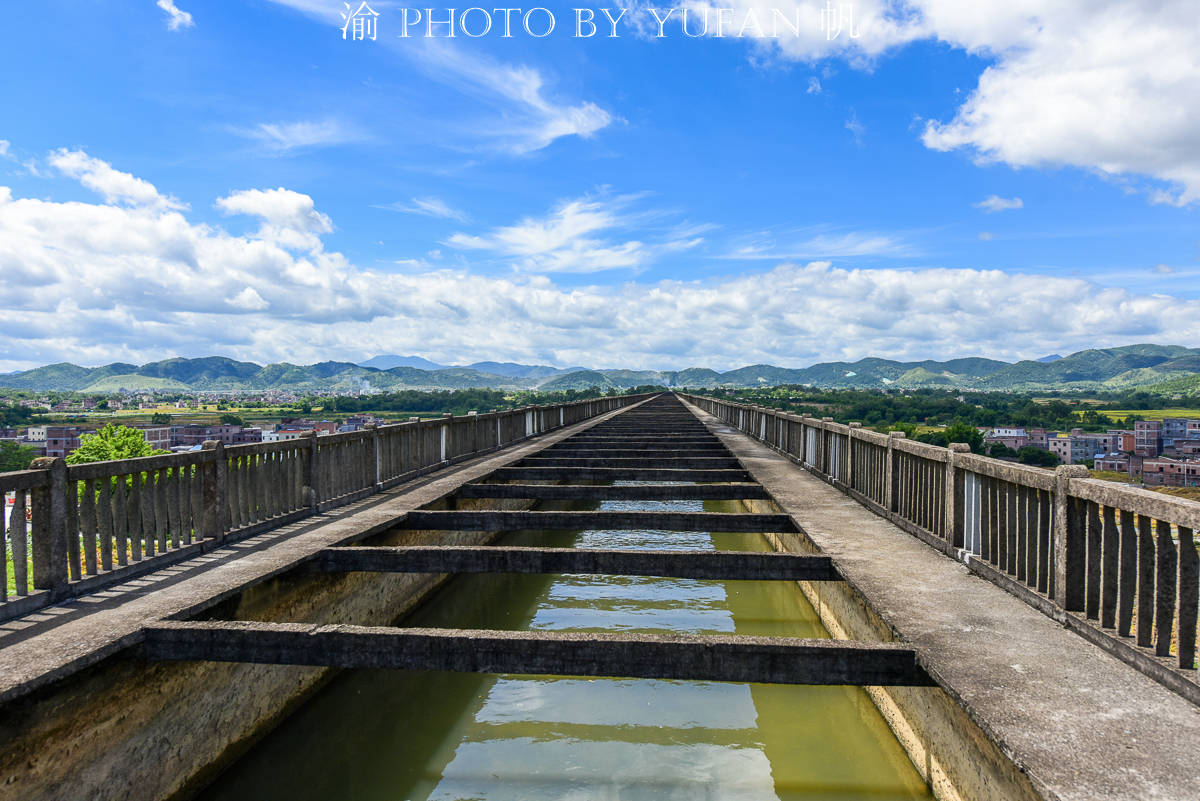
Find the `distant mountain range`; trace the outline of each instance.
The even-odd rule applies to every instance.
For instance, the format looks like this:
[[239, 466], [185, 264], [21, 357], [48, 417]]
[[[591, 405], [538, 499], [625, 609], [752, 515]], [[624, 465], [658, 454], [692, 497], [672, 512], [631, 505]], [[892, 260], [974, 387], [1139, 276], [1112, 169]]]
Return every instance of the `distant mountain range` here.
[[1012, 363], [977, 357], [938, 361], [900, 362], [878, 358], [816, 364], [805, 368], [785, 368], [763, 364], [723, 372], [701, 367], [672, 371], [566, 368], [485, 361], [459, 367], [441, 365], [416, 356], [381, 355], [360, 364], [332, 361], [303, 366], [283, 362], [264, 366], [223, 357], [175, 358], [140, 366], [120, 362], [90, 369], [65, 362], [0, 376], [0, 388], [106, 393], [123, 390], [226, 391], [256, 392], [275, 389], [299, 392], [373, 391], [483, 388], [557, 390], [590, 388], [622, 389], [651, 383], [671, 387], [752, 387], [794, 383], [833, 388], [903, 388], [936, 387], [990, 390], [1035, 391], [1070, 389], [1103, 390], [1143, 389], [1172, 394], [1200, 394], [1200, 348], [1148, 344], [1082, 351], [1064, 357], [1052, 356]]

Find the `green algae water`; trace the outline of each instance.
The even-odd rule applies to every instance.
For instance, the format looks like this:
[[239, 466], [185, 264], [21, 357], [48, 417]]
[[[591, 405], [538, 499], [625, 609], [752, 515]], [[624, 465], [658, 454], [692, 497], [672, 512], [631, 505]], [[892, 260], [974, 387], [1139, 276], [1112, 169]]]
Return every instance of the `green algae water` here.
[[[216, 780], [201, 797], [208, 801], [252, 799], [391, 801], [725, 801], [896, 801], [932, 797], [874, 706], [860, 688], [392, 671], [347, 671], [332, 681]], [[623, 576], [471, 575], [456, 576], [403, 622], [407, 625], [490, 629], [712, 633], [806, 637], [828, 637], [797, 585], [789, 582], [722, 582]], [[502, 543], [561, 547], [768, 550], [760, 535], [645, 531], [513, 532]], [[709, 501], [603, 502], [593, 509], [659, 511], [732, 510]]]

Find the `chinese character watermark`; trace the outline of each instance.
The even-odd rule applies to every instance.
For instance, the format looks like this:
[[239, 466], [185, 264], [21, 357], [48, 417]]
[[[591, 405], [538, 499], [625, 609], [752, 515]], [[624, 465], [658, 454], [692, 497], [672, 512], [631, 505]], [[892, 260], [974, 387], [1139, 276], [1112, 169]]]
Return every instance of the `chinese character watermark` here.
[[344, 2], [347, 11], [340, 13], [345, 22], [342, 28], [342, 38], [356, 41], [367, 40], [376, 41], [377, 33], [377, 18], [379, 14], [370, 8], [368, 3], [364, 0], [357, 10], [351, 11], [351, 6], [349, 2]]
[[827, 0], [826, 7], [821, 12], [821, 29], [825, 32], [827, 41], [832, 41], [840, 36], [845, 21], [849, 38], [855, 39], [859, 38], [859, 31], [854, 27], [853, 10], [853, 4], [847, 3], [841, 3], [835, 7], [831, 0]]

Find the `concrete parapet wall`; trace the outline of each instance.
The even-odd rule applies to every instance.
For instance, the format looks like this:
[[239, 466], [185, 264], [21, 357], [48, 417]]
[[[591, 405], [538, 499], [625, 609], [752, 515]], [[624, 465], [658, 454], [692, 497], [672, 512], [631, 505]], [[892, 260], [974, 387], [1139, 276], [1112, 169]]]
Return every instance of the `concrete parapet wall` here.
[[[999, 749], [956, 700], [941, 688], [863, 687], [939, 801], [962, 801], [972, 799], [1035, 801], [1043, 798], [1033, 787], [1028, 777]], [[800, 588], [817, 613], [824, 627], [837, 639], [897, 642], [896, 634], [851, 582], [799, 582]], [[763, 534], [776, 552], [821, 555], [821, 550], [803, 534]], [[780, 511], [773, 501], [745, 500], [736, 502], [752, 513], [767, 513]]]
[[[0, 799], [27, 801], [75, 799], [131, 801], [189, 797], [276, 724], [334, 673], [328, 669], [221, 663], [153, 663], [127, 656], [111, 658], [89, 669], [6, 706], [1, 720]], [[426, 598], [447, 577], [434, 575], [349, 573], [292, 575], [260, 583], [210, 610], [209, 616], [260, 621], [341, 623], [388, 625]], [[376, 544], [486, 544], [496, 535], [491, 532], [396, 531], [376, 539]], [[461, 508], [524, 509], [532, 502], [520, 500], [461, 501]]]

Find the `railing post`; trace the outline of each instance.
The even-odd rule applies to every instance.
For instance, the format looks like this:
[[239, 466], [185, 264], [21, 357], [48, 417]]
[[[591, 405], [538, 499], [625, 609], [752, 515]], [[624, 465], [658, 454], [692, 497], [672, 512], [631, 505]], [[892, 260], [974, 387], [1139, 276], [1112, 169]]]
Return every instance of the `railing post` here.
[[821, 418], [822, 423], [819, 449], [822, 463], [820, 467], [822, 474], [829, 478], [833, 477], [832, 453], [833, 433], [826, 424], [833, 423], [833, 417], [826, 416]]
[[382, 448], [382, 439], [378, 426], [374, 423], [368, 423], [363, 427], [370, 432], [374, 464], [374, 473], [373, 484], [376, 491], [380, 491], [382, 487], [382, 463], [383, 459]]
[[310, 431], [305, 434], [303, 438], [308, 441], [302, 447], [308, 451], [303, 463], [301, 480], [303, 497], [302, 503], [308, 507], [314, 515], [319, 509], [319, 497], [317, 489], [317, 477], [319, 473], [317, 468], [318, 450], [318, 445], [315, 431]]
[[225, 534], [226, 502], [226, 469], [223, 442], [215, 440], [208, 440], [202, 443], [202, 450], [214, 452], [213, 461], [202, 465], [202, 493], [203, 505], [202, 536], [206, 539], [219, 539]]
[[66, 586], [68, 579], [66, 492], [67, 465], [62, 457], [39, 457], [31, 462], [30, 469], [49, 471], [47, 485], [32, 489], [32, 531], [33, 585], [35, 589], [55, 590]]
[[964, 508], [957, 466], [958, 454], [970, 453], [970, 446], [965, 443], [949, 443], [945, 470], [944, 491], [944, 530], [947, 543], [954, 547], [960, 547], [963, 542], [964, 522], [961, 518]]
[[893, 431], [888, 433], [885, 461], [885, 509], [889, 512], [895, 512], [895, 483], [896, 477], [894, 452], [896, 440], [905, 438], [905, 432]]
[[1054, 558], [1053, 586], [1053, 599], [1062, 608], [1069, 611], [1082, 611], [1085, 607], [1085, 583], [1083, 579], [1085, 567], [1085, 548], [1082, 517], [1078, 505], [1069, 495], [1069, 482], [1071, 478], [1082, 478], [1088, 475], [1087, 467], [1080, 465], [1061, 465], [1056, 470], [1055, 476], [1054, 515], [1051, 550]]
[[861, 422], [849, 422], [846, 441], [846, 470], [847, 474], [844, 479], [846, 487], [855, 489], [855, 475], [854, 452], [853, 442], [856, 431], [860, 430], [862, 426]]

